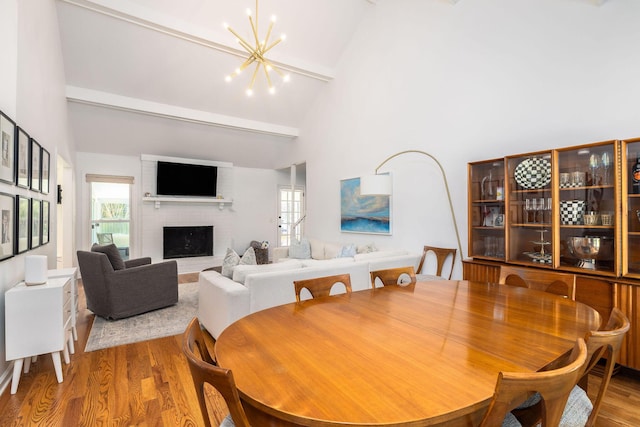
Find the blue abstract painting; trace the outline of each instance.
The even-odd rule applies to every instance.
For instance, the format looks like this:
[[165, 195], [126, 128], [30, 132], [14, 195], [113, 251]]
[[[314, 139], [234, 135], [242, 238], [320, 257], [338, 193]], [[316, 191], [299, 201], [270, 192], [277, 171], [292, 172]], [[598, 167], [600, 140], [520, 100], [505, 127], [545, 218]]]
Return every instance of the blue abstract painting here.
[[391, 234], [390, 201], [390, 196], [360, 196], [360, 178], [352, 178], [350, 179], [341, 180], [341, 232], [384, 234]]

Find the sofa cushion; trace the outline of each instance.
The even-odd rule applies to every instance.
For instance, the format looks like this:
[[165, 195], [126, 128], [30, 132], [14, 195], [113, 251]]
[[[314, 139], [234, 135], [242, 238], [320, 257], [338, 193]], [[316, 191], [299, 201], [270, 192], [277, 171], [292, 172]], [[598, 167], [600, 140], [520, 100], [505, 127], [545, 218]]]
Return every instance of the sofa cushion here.
[[307, 259], [311, 258], [311, 249], [309, 241], [303, 237], [301, 241], [293, 241], [289, 247], [289, 258], [300, 259]]
[[337, 258], [322, 260], [314, 260], [316, 259], [300, 260], [304, 267], [332, 267], [336, 265], [343, 264], [349, 264], [354, 262], [354, 257], [341, 257]]
[[98, 244], [94, 244], [91, 249], [92, 252], [97, 252], [104, 253], [108, 258], [114, 270], [122, 270], [126, 268], [124, 261], [121, 256], [119, 251], [115, 244], [111, 243], [111, 244], [100, 245]]
[[253, 247], [249, 247], [244, 253], [241, 258], [239, 264], [240, 265], [255, 265], [257, 264], [257, 260], [254, 248]]
[[292, 270], [296, 269], [303, 268], [303, 262], [295, 259], [291, 259], [280, 263], [253, 265], [238, 265], [233, 270], [233, 281], [244, 284], [247, 275], [254, 273], [258, 273], [276, 271]]

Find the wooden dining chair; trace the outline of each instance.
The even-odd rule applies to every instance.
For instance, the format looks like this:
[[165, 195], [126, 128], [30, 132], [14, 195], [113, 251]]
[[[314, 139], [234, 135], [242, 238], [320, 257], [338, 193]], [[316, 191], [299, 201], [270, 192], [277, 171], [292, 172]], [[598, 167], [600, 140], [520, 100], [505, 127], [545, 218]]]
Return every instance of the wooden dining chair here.
[[424, 267], [427, 254], [431, 252], [435, 253], [437, 266], [436, 271], [436, 276], [442, 276], [442, 272], [445, 262], [450, 255], [451, 257], [451, 266], [448, 277], [448, 280], [450, 280], [452, 276], [457, 250], [452, 248], [444, 248], [429, 246], [423, 246], [423, 253], [417, 270], [416, 271], [417, 274], [426, 274], [422, 272]]
[[409, 266], [405, 267], [401, 267], [379, 270], [370, 272], [371, 282], [372, 289], [376, 287], [376, 278], [381, 282], [382, 286], [389, 286], [394, 285], [405, 286], [417, 283], [416, 282], [416, 275], [413, 266]]
[[[593, 402], [584, 390], [578, 384], [574, 387], [564, 411], [560, 425], [565, 426], [577, 425], [584, 426], [594, 426], [605, 394], [607, 390], [617, 361], [624, 336], [630, 328], [630, 321], [620, 309], [614, 307], [612, 311], [607, 324], [604, 329], [587, 333], [586, 337], [587, 355], [587, 362], [582, 376], [588, 375], [603, 356], [607, 358], [596, 398]], [[518, 409], [513, 412], [523, 427], [536, 426], [541, 418], [539, 400], [534, 397], [531, 401], [531, 406]]]
[[529, 373], [521, 372], [501, 372], [498, 377], [493, 397], [479, 427], [510, 426], [520, 426], [520, 424], [510, 411], [523, 402], [535, 392], [539, 393], [544, 401], [541, 416], [541, 427], [557, 427], [560, 423], [564, 408], [574, 387], [577, 383], [583, 371], [587, 358], [586, 344], [580, 337], [576, 342], [566, 365], [552, 370]]
[[311, 294], [312, 298], [316, 298], [328, 296], [330, 295], [331, 290], [335, 284], [341, 283], [344, 285], [346, 293], [350, 294], [352, 291], [350, 278], [350, 274], [343, 274], [339, 275], [335, 275], [294, 281], [294, 285], [297, 303], [301, 301], [301, 291], [306, 288]]
[[507, 265], [501, 265], [500, 270], [499, 283], [512, 286], [524, 287], [543, 291], [563, 296], [575, 301], [575, 275], [573, 274], [541, 269], [522, 267]]
[[221, 423], [219, 427], [250, 427], [250, 425], [239, 397], [232, 371], [218, 366], [215, 360], [209, 352], [204, 337], [198, 318], [194, 317], [190, 322], [183, 335], [182, 350], [188, 361], [191, 373], [196, 390], [203, 419], [206, 427], [211, 427], [211, 421], [208, 414], [205, 391], [205, 384], [209, 384], [221, 394], [225, 401], [230, 413]]

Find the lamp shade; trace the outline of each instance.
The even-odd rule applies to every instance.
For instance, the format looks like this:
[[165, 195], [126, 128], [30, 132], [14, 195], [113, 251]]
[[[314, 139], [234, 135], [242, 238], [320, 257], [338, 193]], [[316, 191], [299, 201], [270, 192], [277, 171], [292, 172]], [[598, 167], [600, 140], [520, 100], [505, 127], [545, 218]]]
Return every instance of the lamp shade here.
[[388, 174], [380, 175], [379, 173], [374, 175], [368, 175], [360, 177], [360, 195], [392, 195], [392, 183], [391, 176]]

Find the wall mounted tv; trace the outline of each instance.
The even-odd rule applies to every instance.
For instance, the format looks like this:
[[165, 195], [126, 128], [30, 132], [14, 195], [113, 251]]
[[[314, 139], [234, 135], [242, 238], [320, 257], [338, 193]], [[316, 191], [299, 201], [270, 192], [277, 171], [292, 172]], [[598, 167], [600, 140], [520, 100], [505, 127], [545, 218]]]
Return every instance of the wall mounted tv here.
[[217, 167], [215, 166], [157, 161], [157, 167], [156, 194], [160, 196], [208, 197], [216, 197], [217, 193]]

